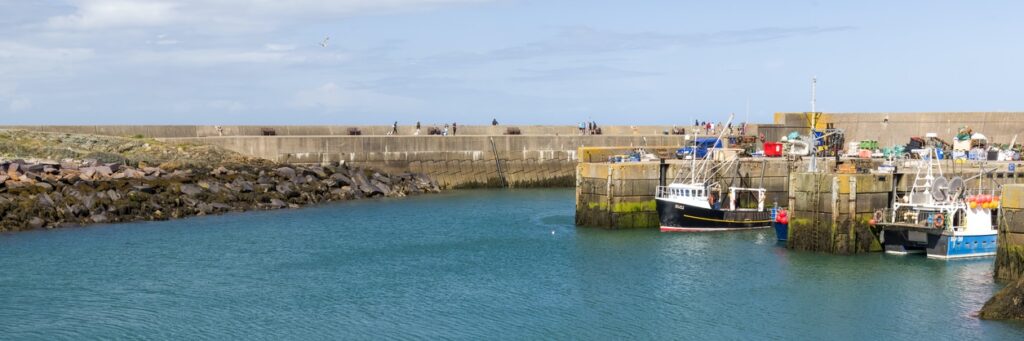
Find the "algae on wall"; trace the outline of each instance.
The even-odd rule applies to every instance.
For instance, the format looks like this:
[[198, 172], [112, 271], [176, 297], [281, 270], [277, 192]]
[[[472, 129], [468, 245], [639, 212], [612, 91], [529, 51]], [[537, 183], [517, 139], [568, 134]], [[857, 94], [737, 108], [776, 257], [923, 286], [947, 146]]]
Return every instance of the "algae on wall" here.
[[880, 229], [869, 225], [869, 220], [875, 210], [887, 207], [889, 190], [892, 182], [891, 175], [809, 173], [792, 173], [791, 177], [790, 200], [791, 214], [787, 247], [792, 249], [840, 254], [850, 254], [882, 251], [879, 240]]
[[996, 278], [1002, 280], [1014, 280], [1024, 277], [1024, 184], [1008, 184], [1003, 186], [1001, 196], [1001, 206], [998, 228], [997, 251], [994, 272]]

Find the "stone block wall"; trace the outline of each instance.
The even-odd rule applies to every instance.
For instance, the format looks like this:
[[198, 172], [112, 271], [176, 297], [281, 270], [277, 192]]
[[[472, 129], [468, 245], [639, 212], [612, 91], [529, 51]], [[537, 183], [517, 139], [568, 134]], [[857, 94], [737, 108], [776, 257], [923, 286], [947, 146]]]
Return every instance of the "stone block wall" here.
[[[576, 167], [576, 225], [614, 229], [635, 228], [654, 228], [660, 226], [654, 197], [660, 176], [660, 162], [598, 163], [581, 162]], [[746, 159], [739, 162], [737, 166], [729, 171], [718, 174], [718, 180], [723, 186], [750, 187], [762, 186], [766, 188], [766, 205], [771, 206], [775, 200], [780, 205], [786, 204], [789, 170], [795, 166], [782, 159]], [[671, 183], [676, 176], [686, 177], [689, 173], [691, 163], [683, 160], [667, 160], [666, 183]]]
[[1010, 281], [1024, 277], [1024, 185], [1016, 184], [1003, 186], [1001, 206], [997, 244], [997, 252], [994, 271], [994, 275], [998, 279]]
[[306, 136], [251, 136], [184, 138], [169, 138], [163, 140], [215, 145], [249, 155], [286, 163], [311, 164], [340, 162], [397, 173], [406, 172], [419, 172], [431, 176], [442, 188], [498, 187], [504, 185], [510, 187], [571, 187], [574, 183], [575, 166], [578, 160], [577, 148], [596, 146], [620, 146], [627, 147], [684, 145], [684, 136], [578, 136]]
[[837, 254], [850, 254], [877, 251], [882, 250], [878, 239], [879, 229], [867, 224], [875, 210], [889, 206], [893, 175], [809, 173], [791, 173], [790, 178], [790, 188], [789, 207], [791, 208], [787, 246], [792, 249], [825, 252]]

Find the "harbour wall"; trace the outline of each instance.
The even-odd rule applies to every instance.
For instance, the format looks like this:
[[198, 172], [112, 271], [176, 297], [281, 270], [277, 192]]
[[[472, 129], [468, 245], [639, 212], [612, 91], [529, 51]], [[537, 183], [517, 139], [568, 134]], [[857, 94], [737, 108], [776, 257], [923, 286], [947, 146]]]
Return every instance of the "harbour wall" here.
[[490, 187], [553, 187], [571, 187], [574, 183], [578, 148], [600, 146], [679, 146], [685, 144], [685, 137], [680, 135], [620, 136], [611, 135], [565, 136], [538, 135], [472, 136], [400, 136], [236, 136], [162, 139], [169, 141], [214, 145], [248, 155], [286, 163], [305, 164], [334, 163], [338, 162], [377, 169], [391, 173], [412, 172], [427, 174], [445, 188]]
[[816, 173], [792, 173], [790, 179], [792, 184], [788, 201], [790, 212], [787, 247], [798, 250], [827, 252], [837, 254], [849, 254], [881, 251], [878, 227], [868, 225], [874, 211], [888, 206], [891, 201], [891, 195], [893, 187], [893, 175]]
[[994, 274], [997, 279], [1009, 281], [1024, 279], [1024, 184], [1004, 185], [1001, 200], [1001, 212], [1002, 216], [999, 222], [999, 229], [997, 241], [997, 254], [995, 263]]
[[[272, 132], [275, 136], [350, 136], [350, 130], [359, 130], [363, 136], [385, 136], [392, 132], [392, 126], [387, 125], [197, 125], [17, 125], [0, 125], [0, 129], [19, 129], [63, 133], [89, 134], [115, 136], [141, 136], [151, 138], [175, 138], [237, 136], [262, 136]], [[520, 135], [575, 136], [581, 135], [576, 125], [460, 125], [453, 134], [459, 136], [497, 136], [506, 135], [508, 128], [517, 128]], [[690, 122], [681, 122], [677, 125], [644, 125], [640, 126], [622, 125], [599, 126], [603, 135], [630, 136], [662, 135], [676, 127], [685, 129], [685, 133], [690, 133], [693, 128]], [[404, 124], [398, 126], [398, 136], [413, 136], [416, 130], [414, 125]], [[420, 135], [427, 135], [428, 127], [444, 128], [444, 123], [439, 124], [422, 124]], [[756, 134], [758, 127], [754, 124], [748, 124], [746, 134]]]
[[[924, 136], [928, 133], [935, 133], [944, 140], [950, 143], [960, 127], [965, 126], [972, 128], [974, 132], [986, 135], [990, 142], [1008, 144], [1015, 135], [1024, 133], [1024, 112], [913, 112], [909, 113], [822, 113], [816, 123], [817, 128], [823, 129], [830, 123], [836, 127], [844, 130], [846, 141], [877, 140], [881, 145], [906, 144], [910, 137]], [[805, 135], [810, 124], [810, 115], [806, 113], [775, 113], [774, 124], [759, 127], [770, 140], [778, 140], [783, 135], [795, 130]], [[1024, 140], [1024, 136], [1020, 136], [1018, 143]]]
[[[603, 162], [601, 157], [590, 158], [601, 162], [588, 162], [586, 157], [582, 157], [576, 169], [576, 225], [614, 229], [625, 228], [649, 228], [658, 226], [657, 215], [654, 206], [654, 195], [660, 179], [659, 162], [645, 162], [611, 163]], [[718, 175], [723, 184], [763, 185], [767, 189], [766, 204], [770, 205], [775, 202], [784, 207], [794, 207], [796, 202], [805, 203], [811, 195], [807, 188], [812, 185], [811, 178], [793, 179], [791, 175], [806, 172], [808, 160], [789, 160], [782, 158], [747, 158], [741, 160], [733, 171]], [[947, 179], [957, 175], [967, 179], [978, 174], [984, 169], [986, 174], [966, 181], [967, 187], [973, 190], [989, 190], [1007, 184], [1024, 183], [1024, 169], [1015, 166], [1014, 171], [1009, 170], [1011, 162], [979, 162], [955, 163], [951, 160], [943, 160], [940, 165]], [[910, 190], [917, 175], [914, 161], [896, 162], [897, 171], [885, 188], [885, 196], [889, 197], [894, 181], [896, 190], [900, 195]], [[872, 213], [876, 210], [888, 207], [888, 201], [872, 200], [882, 196], [878, 191], [865, 189], [860, 192], [858, 210], [867, 210], [859, 213]], [[864, 173], [878, 166], [881, 161], [869, 159], [842, 159], [840, 168], [847, 167], [846, 173]], [[688, 174], [690, 162], [681, 160], [667, 160], [667, 170], [668, 182], [678, 174]], [[833, 158], [818, 158], [818, 167], [834, 176], [837, 168]], [[817, 214], [831, 214], [831, 205], [805, 210]], [[831, 182], [817, 188], [826, 196], [831, 196]], [[794, 187], [803, 191], [791, 204], [790, 195]], [[579, 153], [585, 155], [596, 148], [587, 148]], [[867, 199], [871, 193], [874, 199]]]
[[[788, 206], [791, 210], [787, 247], [800, 250], [845, 254], [881, 251], [879, 235], [880, 229], [869, 224], [874, 212], [891, 206], [893, 188], [900, 198], [911, 189], [916, 179], [927, 175], [917, 172], [912, 160], [896, 163], [897, 171], [893, 174], [791, 173], [790, 178], [790, 194]], [[1024, 173], [1017, 167], [1010, 171], [1009, 162], [982, 162], [958, 164], [944, 162], [944, 176], [948, 179], [957, 176], [965, 179], [965, 188], [976, 193], [1002, 189], [1006, 190], [1024, 181]], [[1004, 252], [1007, 266], [1005, 273], [1019, 274], [1021, 267], [1017, 262], [1024, 253], [1015, 253], [1017, 248], [1010, 247], [1011, 252]], [[1012, 228], [1005, 234], [1010, 243], [1016, 243], [1016, 232], [1019, 228]]]
[[[660, 162], [634, 162], [618, 163], [596, 162], [580, 162], [576, 167], [576, 225], [612, 229], [641, 228], [655, 228], [659, 226], [658, 215], [655, 206], [654, 194], [659, 183], [662, 166]], [[793, 167], [800, 167], [803, 162], [788, 162], [784, 159], [744, 159], [733, 169], [720, 174], [716, 177], [720, 183], [744, 187], [766, 187], [766, 205], [771, 206], [775, 201], [784, 206], [787, 196], [789, 174]], [[665, 165], [666, 182], [671, 183], [676, 176], [687, 176], [691, 168], [691, 162], [683, 160], [666, 160]]]

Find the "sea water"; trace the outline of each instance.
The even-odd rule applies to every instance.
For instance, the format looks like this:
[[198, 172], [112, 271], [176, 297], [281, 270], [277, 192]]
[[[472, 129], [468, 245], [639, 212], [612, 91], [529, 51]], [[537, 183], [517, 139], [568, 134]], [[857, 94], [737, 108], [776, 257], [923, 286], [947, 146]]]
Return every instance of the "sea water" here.
[[921, 257], [875, 254], [844, 256], [790, 251], [776, 243], [772, 230], [695, 234], [666, 234], [653, 229], [614, 231], [574, 227], [572, 190], [473, 190], [398, 199], [354, 201], [292, 210], [240, 213], [169, 221], [104, 225], [0, 235], [0, 339], [154, 338], [159, 339], [302, 339], [455, 338], [486, 339], [818, 339], [841, 340], [894, 339], [949, 340], [983, 339], [1024, 340], [1024, 323], [982, 321], [972, 316], [999, 287], [992, 279], [992, 259], [941, 261]]

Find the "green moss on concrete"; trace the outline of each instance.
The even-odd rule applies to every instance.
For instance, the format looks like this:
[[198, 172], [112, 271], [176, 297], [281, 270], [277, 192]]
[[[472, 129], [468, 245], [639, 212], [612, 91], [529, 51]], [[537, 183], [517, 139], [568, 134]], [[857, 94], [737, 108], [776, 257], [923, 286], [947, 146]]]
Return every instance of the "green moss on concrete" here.
[[648, 228], [657, 227], [659, 224], [659, 220], [656, 212], [639, 212], [635, 213], [617, 214], [613, 215], [613, 224], [612, 229], [621, 229]]
[[822, 252], [837, 254], [851, 254], [882, 251], [882, 247], [878, 238], [878, 232], [869, 225], [866, 219], [858, 218], [841, 220], [834, 223], [830, 220], [824, 221], [819, 221], [809, 218], [794, 218], [790, 219], [788, 235], [787, 247], [799, 250]]
[[997, 279], [1004, 280], [1015, 280], [1019, 278], [1024, 278], [1024, 245], [1004, 245], [1002, 240], [997, 249], [997, 253], [995, 263], [994, 275]]
[[571, 175], [567, 176], [559, 176], [541, 180], [531, 181], [519, 181], [503, 183], [501, 179], [497, 177], [488, 178], [485, 182], [475, 181], [464, 182], [457, 185], [452, 186], [452, 189], [469, 189], [492, 188], [501, 188], [505, 187], [518, 188], [570, 188], [575, 186], [575, 177]]
[[648, 201], [630, 202], [619, 202], [612, 205], [612, 212], [615, 213], [642, 212], [656, 212], [656, 200], [646, 200]]

